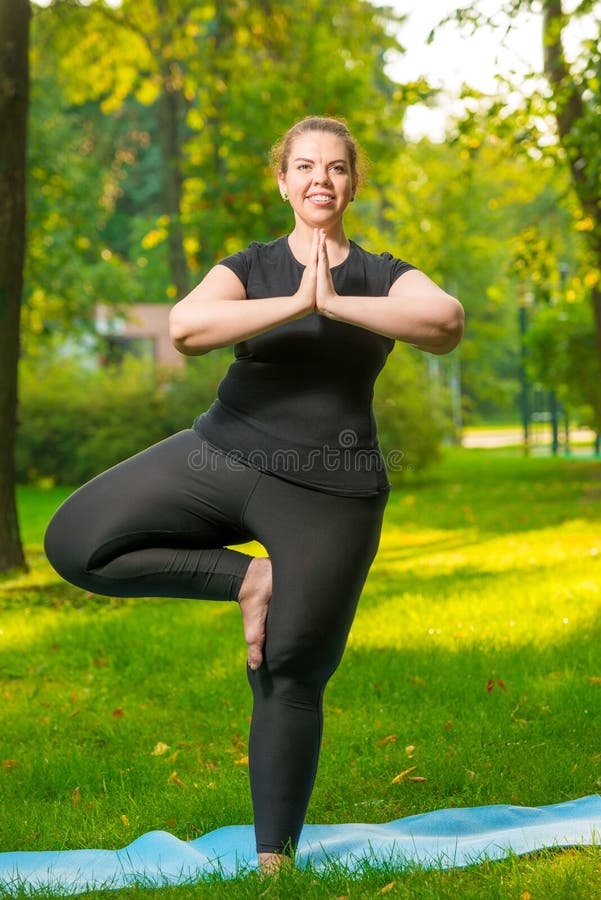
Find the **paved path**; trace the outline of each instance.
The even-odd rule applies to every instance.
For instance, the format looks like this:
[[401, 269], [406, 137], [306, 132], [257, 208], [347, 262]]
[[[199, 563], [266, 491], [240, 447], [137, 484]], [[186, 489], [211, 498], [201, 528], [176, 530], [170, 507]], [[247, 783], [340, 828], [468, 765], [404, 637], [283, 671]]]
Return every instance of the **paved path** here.
[[[520, 427], [510, 428], [492, 428], [484, 430], [467, 428], [463, 430], [462, 446], [468, 448], [489, 448], [521, 445], [523, 441], [523, 431]], [[551, 444], [552, 436], [550, 426], [534, 425], [530, 431], [530, 444]], [[570, 430], [570, 443], [575, 444], [584, 443], [590, 445], [592, 451], [595, 438], [594, 432], [588, 429], [579, 428]], [[563, 431], [560, 430], [559, 440], [562, 447], [564, 436]]]

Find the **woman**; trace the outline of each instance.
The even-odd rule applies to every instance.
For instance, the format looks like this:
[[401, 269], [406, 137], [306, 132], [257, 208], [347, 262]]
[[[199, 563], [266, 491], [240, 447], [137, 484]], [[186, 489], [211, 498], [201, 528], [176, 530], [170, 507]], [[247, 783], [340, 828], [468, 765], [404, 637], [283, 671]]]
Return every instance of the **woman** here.
[[[48, 529], [45, 546], [50, 561], [67, 580], [94, 592], [116, 596], [169, 596], [238, 601], [248, 650], [248, 675], [254, 698], [249, 745], [249, 764], [259, 864], [272, 870], [295, 851], [314, 781], [321, 739], [323, 689], [340, 661], [364, 581], [377, 549], [389, 485], [378, 444], [371, 406], [373, 383], [396, 339], [438, 355], [453, 350], [463, 333], [463, 307], [418, 270], [388, 254], [369, 254], [345, 236], [342, 217], [358, 188], [357, 147], [345, 124], [332, 118], [308, 117], [292, 127], [276, 150], [280, 195], [292, 208], [295, 226], [289, 235], [267, 244], [257, 244], [218, 263], [195, 289], [172, 309], [171, 336], [180, 352], [197, 356], [234, 343], [236, 357], [219, 387], [216, 402], [187, 429], [128, 459], [83, 486], [59, 508]], [[253, 558], [230, 547], [254, 539], [266, 547], [268, 558]]]

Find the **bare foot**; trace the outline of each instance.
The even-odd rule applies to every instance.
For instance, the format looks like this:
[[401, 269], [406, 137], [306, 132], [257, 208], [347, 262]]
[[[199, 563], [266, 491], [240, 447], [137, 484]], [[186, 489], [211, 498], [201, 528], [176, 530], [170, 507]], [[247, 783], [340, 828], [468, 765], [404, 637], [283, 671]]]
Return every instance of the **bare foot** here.
[[258, 854], [260, 872], [267, 874], [276, 874], [281, 868], [294, 865], [291, 857], [285, 854], [272, 853], [268, 852], [262, 852]]
[[240, 589], [238, 600], [242, 615], [245, 639], [248, 646], [248, 664], [251, 669], [255, 670], [259, 668], [263, 660], [263, 648], [265, 637], [265, 623], [272, 590], [272, 570], [270, 558], [254, 557], [250, 563]]

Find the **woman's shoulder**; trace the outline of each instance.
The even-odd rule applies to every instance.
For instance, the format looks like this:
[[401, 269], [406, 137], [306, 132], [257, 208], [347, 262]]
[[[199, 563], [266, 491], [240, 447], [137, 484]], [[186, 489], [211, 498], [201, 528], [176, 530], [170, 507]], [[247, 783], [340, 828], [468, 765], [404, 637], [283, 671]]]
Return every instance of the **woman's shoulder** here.
[[219, 260], [219, 264], [224, 265], [234, 271], [245, 285], [251, 272], [257, 265], [272, 263], [277, 265], [286, 251], [285, 238], [279, 238], [268, 242], [253, 241], [245, 248], [227, 256]]
[[287, 239], [285, 235], [269, 241], [251, 241], [246, 248], [240, 252], [252, 258], [260, 257], [265, 258], [280, 256], [286, 252], [287, 248], [286, 243]]
[[401, 268], [404, 270], [415, 268], [412, 264], [388, 251], [373, 252], [367, 250], [356, 242], [351, 240], [350, 244], [352, 252], [349, 256], [349, 258], [353, 257], [357, 260], [361, 260], [365, 268], [372, 271], [387, 271], [391, 269], [395, 271]]

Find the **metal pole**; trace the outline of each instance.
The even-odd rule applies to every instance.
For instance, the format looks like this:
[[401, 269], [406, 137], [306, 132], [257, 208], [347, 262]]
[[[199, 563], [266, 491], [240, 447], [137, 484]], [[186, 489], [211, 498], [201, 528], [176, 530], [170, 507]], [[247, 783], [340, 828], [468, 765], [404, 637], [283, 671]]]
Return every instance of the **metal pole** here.
[[557, 396], [555, 390], [551, 390], [549, 393], [549, 401], [552, 432], [552, 444], [551, 442], [552, 455], [557, 455], [559, 446], [559, 434], [558, 407]]
[[527, 309], [524, 301], [521, 301], [519, 309], [520, 351], [520, 381], [521, 385], [520, 400], [520, 405], [523, 433], [523, 450], [525, 455], [529, 455], [530, 449], [529, 420], [530, 418], [529, 409], [529, 394], [526, 369], [526, 359], [525, 336], [527, 328]]

